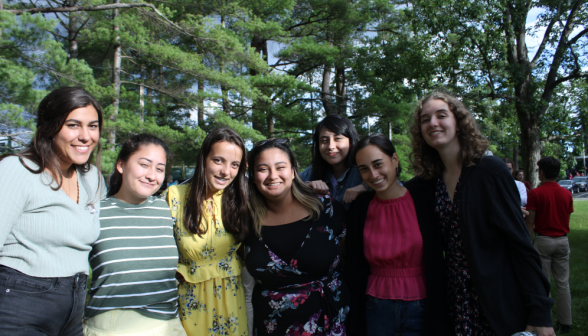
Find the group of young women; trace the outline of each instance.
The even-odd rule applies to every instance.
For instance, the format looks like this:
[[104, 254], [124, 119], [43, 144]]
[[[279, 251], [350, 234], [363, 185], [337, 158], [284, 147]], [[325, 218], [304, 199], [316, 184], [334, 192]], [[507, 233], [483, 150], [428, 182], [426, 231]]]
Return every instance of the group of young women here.
[[[94, 149], [99, 157], [103, 121], [100, 106], [84, 89], [63, 87], [49, 94], [39, 106], [35, 139], [22, 153], [2, 158], [0, 162], [0, 335], [249, 335], [326, 335], [508, 335], [525, 330], [553, 336], [548, 282], [541, 270], [539, 255], [533, 249], [517, 202], [519, 194], [506, 166], [499, 159], [484, 155], [488, 145], [468, 110], [455, 97], [435, 92], [419, 102], [410, 131], [414, 139], [411, 159], [418, 176], [401, 184], [398, 180], [402, 168], [393, 144], [387, 137], [375, 133], [360, 140], [352, 123], [342, 116], [328, 116], [319, 123], [313, 137], [313, 165], [300, 174], [296, 158], [284, 139], [268, 139], [255, 144], [248, 155], [243, 140], [231, 128], [215, 128], [202, 143], [193, 177], [188, 184], [170, 186], [162, 198], [153, 197], [165, 179], [169, 150], [163, 141], [149, 134], [136, 135], [123, 142], [107, 189], [98, 169], [89, 163]], [[247, 312], [242, 274], [243, 264], [255, 280], [251, 312]], [[86, 303], [88, 260], [93, 272]]]

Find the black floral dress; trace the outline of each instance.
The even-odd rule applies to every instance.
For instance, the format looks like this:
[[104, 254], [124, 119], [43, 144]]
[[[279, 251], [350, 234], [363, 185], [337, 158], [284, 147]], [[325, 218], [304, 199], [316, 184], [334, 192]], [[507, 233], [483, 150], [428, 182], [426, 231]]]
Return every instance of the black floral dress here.
[[482, 312], [474, 286], [471, 280], [469, 267], [464, 252], [461, 235], [459, 206], [461, 190], [459, 179], [457, 184], [452, 202], [443, 179], [439, 178], [436, 185], [435, 204], [435, 211], [440, 220], [441, 229], [445, 244], [447, 267], [448, 300], [449, 300], [450, 315], [455, 326], [455, 331], [457, 336], [474, 335], [480, 336], [489, 335], [495, 335], [490, 324]]
[[[334, 202], [327, 196], [322, 196], [323, 212], [319, 218], [313, 222], [307, 235], [291, 262], [284, 262], [270, 249], [263, 239], [253, 234], [246, 240], [245, 257], [247, 268], [256, 281], [252, 299], [254, 314], [254, 335], [288, 335], [303, 336], [318, 335], [325, 336], [346, 335], [345, 321], [349, 308], [349, 291], [341, 272], [342, 247], [339, 240], [345, 237], [344, 219], [345, 210], [341, 204]], [[286, 240], [290, 237], [282, 237]]]

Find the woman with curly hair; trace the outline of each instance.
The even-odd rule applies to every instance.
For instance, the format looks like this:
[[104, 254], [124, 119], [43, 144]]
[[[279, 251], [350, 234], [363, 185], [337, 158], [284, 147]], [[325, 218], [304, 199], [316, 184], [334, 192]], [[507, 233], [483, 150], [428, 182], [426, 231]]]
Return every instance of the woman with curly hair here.
[[542, 272], [540, 258], [531, 243], [520, 208], [520, 200], [516, 186], [504, 162], [497, 157], [484, 155], [489, 143], [480, 132], [473, 117], [466, 107], [456, 98], [447, 94], [436, 92], [422, 99], [414, 114], [414, 122], [411, 128], [413, 153], [411, 159], [418, 176], [414, 181], [428, 187], [435, 196], [433, 206], [444, 242], [449, 310], [457, 335], [509, 335], [524, 330], [537, 332], [540, 336], [555, 335], [551, 320], [551, 308], [554, 301], [548, 297], [549, 283]]

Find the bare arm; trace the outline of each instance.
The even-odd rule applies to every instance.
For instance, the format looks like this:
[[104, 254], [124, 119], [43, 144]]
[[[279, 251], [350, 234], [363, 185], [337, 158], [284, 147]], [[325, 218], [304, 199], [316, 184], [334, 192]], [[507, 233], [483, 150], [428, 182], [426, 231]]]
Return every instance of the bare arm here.
[[527, 215], [526, 219], [526, 223], [529, 233], [531, 239], [533, 238], [533, 234], [535, 225], [535, 220], [536, 212], [533, 210], [527, 210], [529, 214]]

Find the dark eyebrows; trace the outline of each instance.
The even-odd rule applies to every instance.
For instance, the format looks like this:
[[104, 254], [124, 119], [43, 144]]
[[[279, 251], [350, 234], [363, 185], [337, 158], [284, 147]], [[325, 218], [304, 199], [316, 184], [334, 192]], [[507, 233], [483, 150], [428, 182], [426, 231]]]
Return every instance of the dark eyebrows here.
[[[153, 161], [147, 158], [143, 157], [139, 158], [139, 160], [145, 160], [149, 162], [149, 163], [153, 163]], [[161, 165], [166, 166], [166, 164], [164, 163], [158, 163], [155, 165]]]
[[[69, 119], [65, 121], [65, 123], [70, 122], [74, 122], [78, 124], [82, 124], [82, 122], [78, 120], [74, 119]], [[89, 124], [99, 123], [99, 120], [95, 120], [88, 123]]]
[[[377, 159], [372, 161], [371, 160], [371, 164], [372, 164], [379, 162], [384, 160], [382, 159]], [[358, 168], [360, 167], [364, 167], [367, 165], [359, 165]]]

